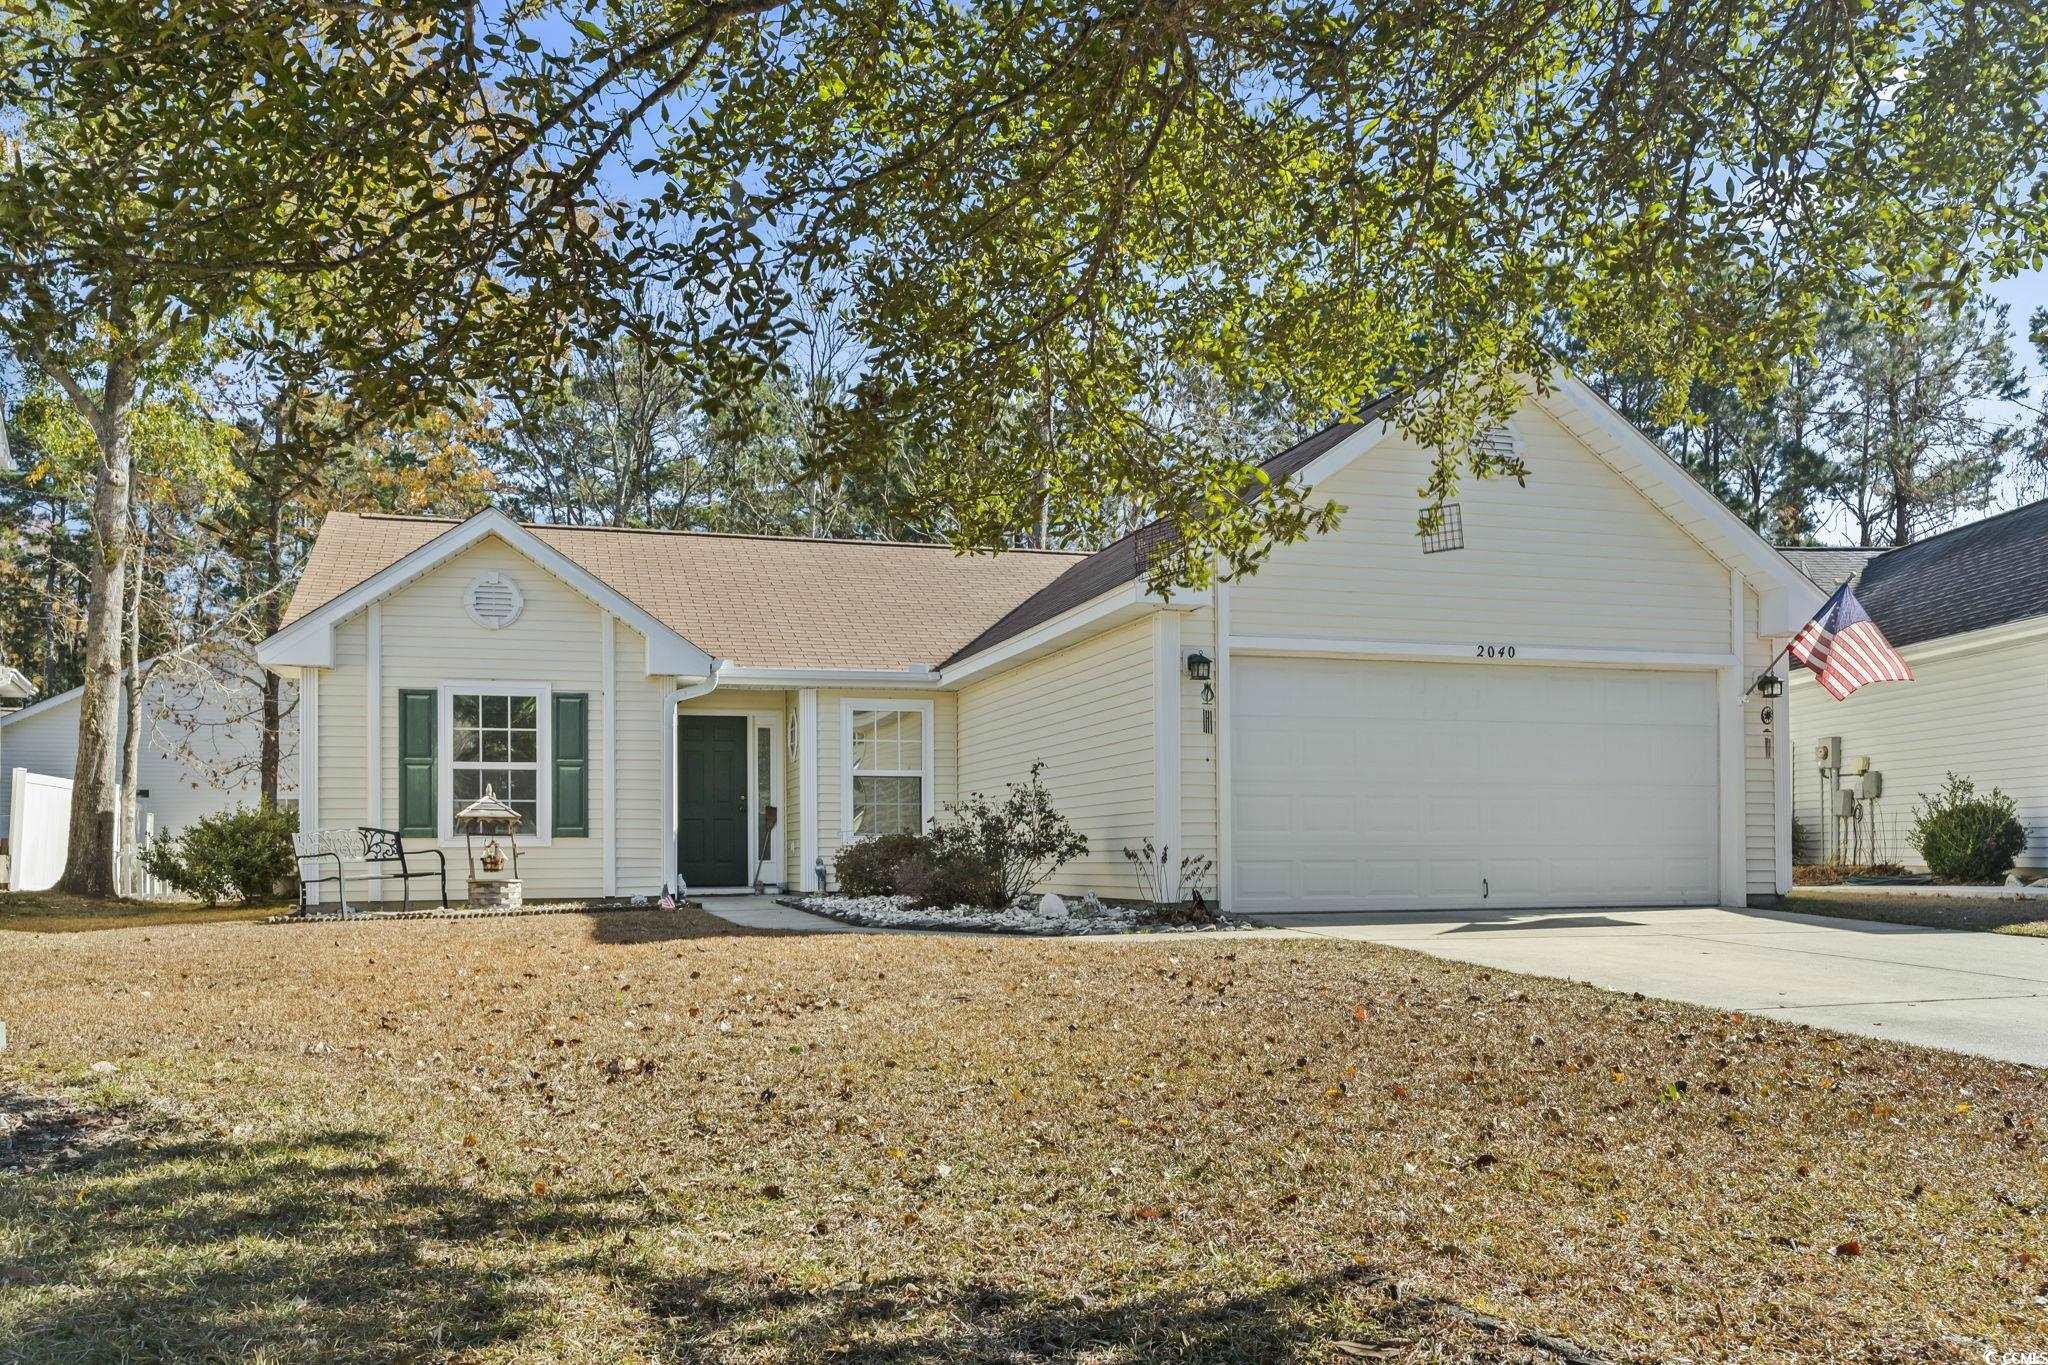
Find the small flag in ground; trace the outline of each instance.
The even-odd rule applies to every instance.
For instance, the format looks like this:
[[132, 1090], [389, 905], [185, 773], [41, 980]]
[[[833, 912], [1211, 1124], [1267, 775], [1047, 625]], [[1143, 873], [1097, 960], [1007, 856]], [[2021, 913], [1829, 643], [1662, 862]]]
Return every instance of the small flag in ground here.
[[1913, 682], [1911, 670], [1889, 643], [1857, 599], [1850, 584], [1845, 582], [1793, 640], [1788, 651], [1793, 660], [1817, 673], [1818, 684], [1838, 701], [1845, 698], [1865, 684], [1882, 681]]

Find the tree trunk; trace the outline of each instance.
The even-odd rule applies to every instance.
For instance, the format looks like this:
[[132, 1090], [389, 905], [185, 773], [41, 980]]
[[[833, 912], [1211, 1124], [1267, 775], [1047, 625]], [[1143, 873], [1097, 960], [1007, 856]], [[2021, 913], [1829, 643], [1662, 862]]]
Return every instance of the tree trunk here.
[[116, 735], [119, 720], [123, 601], [128, 555], [131, 459], [126, 420], [135, 385], [131, 361], [117, 359], [109, 362], [101, 404], [88, 415], [100, 452], [94, 487], [88, 609], [84, 643], [83, 677], [67, 856], [58, 891], [99, 899], [115, 895]]
[[122, 854], [132, 862], [139, 854], [139, 848], [131, 847], [139, 829], [138, 788], [143, 682], [140, 655], [140, 609], [145, 569], [143, 543], [139, 541], [127, 575], [133, 587], [126, 606], [127, 618], [121, 713], [123, 719], [118, 788], [115, 816], [118, 890], [123, 894], [133, 894], [132, 879], [119, 878]]
[[[259, 792], [262, 806], [274, 807], [279, 800], [280, 788], [282, 727], [281, 684], [277, 675], [266, 670], [262, 673], [261, 730], [259, 769]], [[278, 630], [282, 614], [279, 586], [281, 571], [284, 501], [282, 490], [273, 490], [264, 540], [262, 634], [265, 639]]]

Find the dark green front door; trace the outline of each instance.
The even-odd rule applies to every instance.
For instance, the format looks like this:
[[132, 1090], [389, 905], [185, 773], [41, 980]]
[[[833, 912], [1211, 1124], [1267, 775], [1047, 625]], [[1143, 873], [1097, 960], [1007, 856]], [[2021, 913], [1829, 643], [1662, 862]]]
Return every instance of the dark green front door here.
[[747, 721], [745, 717], [683, 716], [678, 719], [678, 754], [679, 812], [677, 863], [679, 876], [691, 887], [737, 887], [748, 883], [745, 798], [747, 773]]

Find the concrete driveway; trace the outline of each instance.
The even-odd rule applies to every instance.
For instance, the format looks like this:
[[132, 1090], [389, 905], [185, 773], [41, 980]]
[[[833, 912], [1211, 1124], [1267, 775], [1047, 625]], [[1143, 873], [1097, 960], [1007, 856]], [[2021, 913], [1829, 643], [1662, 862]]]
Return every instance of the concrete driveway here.
[[1375, 913], [1260, 916], [1263, 923], [1315, 936], [1386, 944], [1509, 971], [1589, 982], [1600, 987], [1758, 1014], [1847, 1032], [2048, 1066], [2048, 939], [1916, 927], [1770, 911], [1679, 908], [1617, 910]]

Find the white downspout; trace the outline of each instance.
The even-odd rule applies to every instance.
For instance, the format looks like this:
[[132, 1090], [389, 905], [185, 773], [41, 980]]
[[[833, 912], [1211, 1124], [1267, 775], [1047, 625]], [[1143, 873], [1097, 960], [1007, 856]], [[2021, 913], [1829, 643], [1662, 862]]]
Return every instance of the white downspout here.
[[676, 705], [702, 698], [714, 692], [720, 684], [722, 671], [728, 664], [730, 660], [719, 658], [712, 660], [710, 673], [704, 681], [680, 689], [674, 693], [671, 700]]

